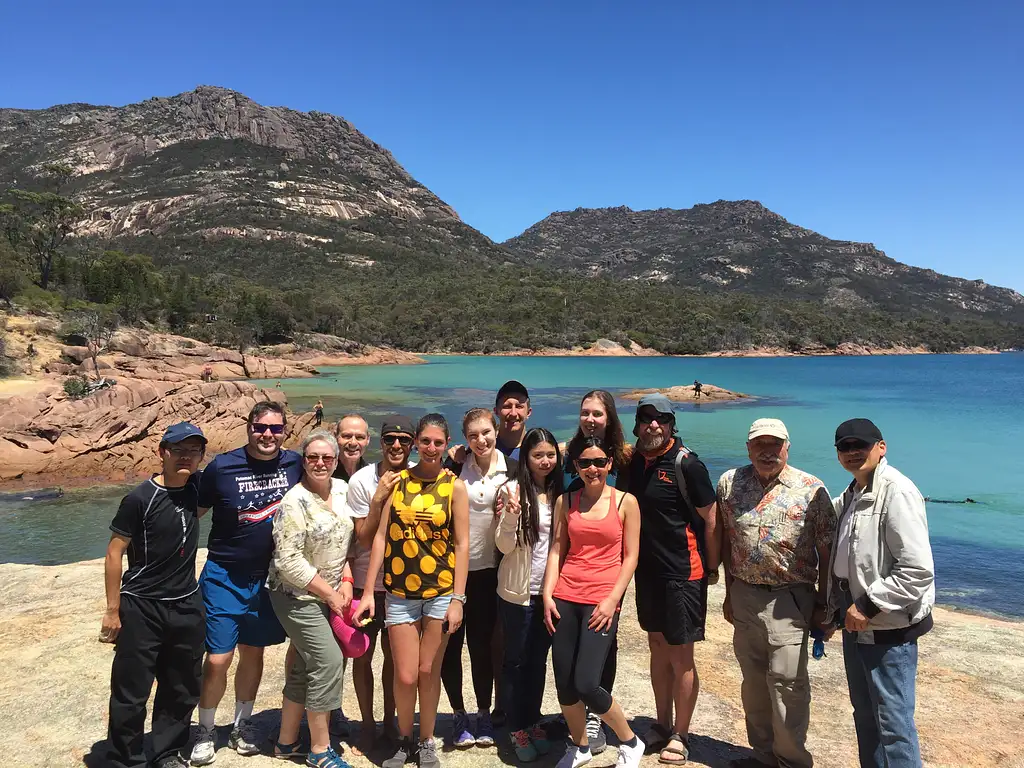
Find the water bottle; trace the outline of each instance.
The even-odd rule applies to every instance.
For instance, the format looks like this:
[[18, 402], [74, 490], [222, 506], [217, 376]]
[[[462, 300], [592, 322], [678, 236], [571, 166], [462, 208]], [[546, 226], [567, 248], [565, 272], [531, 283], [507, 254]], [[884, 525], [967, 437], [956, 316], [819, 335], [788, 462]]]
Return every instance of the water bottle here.
[[815, 660], [819, 660], [826, 656], [825, 651], [824, 631], [817, 627], [815, 627], [809, 632], [814, 642], [813, 641], [812, 655]]

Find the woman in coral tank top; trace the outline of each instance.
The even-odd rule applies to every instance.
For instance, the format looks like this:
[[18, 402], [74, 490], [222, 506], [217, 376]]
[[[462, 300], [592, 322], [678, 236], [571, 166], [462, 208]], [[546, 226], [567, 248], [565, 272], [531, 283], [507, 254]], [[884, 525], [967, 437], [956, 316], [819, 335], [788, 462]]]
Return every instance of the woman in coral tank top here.
[[553, 540], [550, 547], [544, 585], [545, 625], [553, 635], [552, 656], [557, 694], [573, 743], [558, 763], [556, 768], [578, 768], [593, 759], [586, 733], [586, 708], [599, 716], [614, 731], [620, 742], [618, 768], [635, 768], [643, 755], [644, 745], [630, 728], [621, 708], [600, 684], [602, 671], [617, 628], [619, 603], [635, 571], [639, 548], [640, 514], [636, 498], [605, 484], [613, 461], [609, 447], [598, 437], [586, 437], [574, 463], [584, 485], [582, 491], [563, 494], [556, 503]]

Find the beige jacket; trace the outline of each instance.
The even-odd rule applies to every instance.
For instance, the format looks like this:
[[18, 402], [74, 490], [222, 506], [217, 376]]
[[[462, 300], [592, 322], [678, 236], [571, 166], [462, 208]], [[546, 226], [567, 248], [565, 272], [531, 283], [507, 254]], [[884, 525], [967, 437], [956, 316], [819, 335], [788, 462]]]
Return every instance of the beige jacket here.
[[532, 556], [532, 549], [522, 541], [518, 528], [520, 517], [508, 513], [507, 508], [501, 513], [495, 535], [495, 544], [503, 556], [498, 567], [497, 581], [497, 593], [503, 600], [518, 605], [528, 605], [530, 601], [530, 587]]

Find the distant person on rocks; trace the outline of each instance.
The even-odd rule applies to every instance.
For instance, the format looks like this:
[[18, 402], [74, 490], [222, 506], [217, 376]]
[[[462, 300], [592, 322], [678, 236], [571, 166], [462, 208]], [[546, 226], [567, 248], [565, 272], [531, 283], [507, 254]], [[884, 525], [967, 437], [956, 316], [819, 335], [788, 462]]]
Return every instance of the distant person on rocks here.
[[[395, 693], [400, 739], [396, 753], [381, 764], [383, 768], [400, 768], [415, 755], [421, 768], [439, 768], [440, 764], [434, 733], [440, 690], [440, 667], [448, 637], [462, 625], [469, 552], [468, 498], [464, 483], [443, 467], [450, 432], [443, 416], [433, 412], [420, 419], [414, 438], [420, 461], [412, 468], [402, 470], [374, 538], [369, 564], [356, 617], [376, 615], [374, 588], [379, 570], [384, 569], [383, 583], [386, 590], [385, 618], [395, 666]], [[420, 736], [418, 744], [413, 739], [417, 696], [419, 700]]]
[[785, 424], [776, 418], [756, 419], [748, 431], [747, 449], [751, 464], [724, 472], [717, 486], [718, 510], [723, 524], [726, 595], [722, 613], [734, 627], [733, 645], [742, 675], [741, 693], [748, 739], [756, 757], [733, 760], [734, 767], [761, 768], [766, 764], [810, 768], [813, 760], [805, 745], [810, 712], [810, 688], [807, 670], [809, 629], [824, 622], [826, 615], [829, 554], [836, 528], [836, 514], [824, 484], [815, 477], [788, 465], [790, 442]]
[[660, 749], [659, 763], [685, 764], [689, 754], [689, 727], [699, 692], [699, 680], [694, 659], [694, 643], [704, 641], [709, 573], [718, 575], [720, 536], [717, 526], [716, 492], [703, 462], [676, 437], [676, 421], [671, 401], [662, 394], [650, 394], [639, 400], [634, 431], [638, 441], [630, 464], [628, 485], [639, 504], [641, 521], [639, 557], [635, 576], [636, 606], [640, 625], [648, 634], [650, 653], [650, 675], [658, 718], [645, 738], [648, 745]]
[[503, 506], [495, 536], [497, 548], [503, 554], [498, 567], [498, 610], [503, 629], [502, 693], [512, 745], [520, 761], [529, 762], [550, 751], [551, 744], [540, 722], [551, 637], [544, 624], [543, 585], [553, 525], [553, 506], [563, 490], [560, 451], [553, 435], [546, 429], [536, 428], [528, 431], [521, 446], [521, 457], [514, 481], [504, 487], [508, 503]]
[[693, 385], [694, 391], [694, 398], [699, 399], [702, 392], [702, 384], [699, 380], [695, 380]]
[[[324, 405], [321, 399], [318, 399], [314, 406], [314, 416], [315, 414], [314, 428], [319, 428], [322, 424], [323, 421]], [[278, 386], [280, 386], [279, 382]]]
[[[300, 449], [304, 464], [303, 479], [285, 494], [273, 519], [274, 551], [269, 570], [268, 584], [272, 606], [297, 652], [286, 670], [280, 730], [274, 749], [275, 758], [306, 757], [306, 765], [318, 768], [349, 768], [331, 746], [328, 713], [340, 709], [344, 674], [344, 657], [329, 622], [332, 614], [344, 617], [353, 599], [353, 580], [348, 558], [353, 536], [353, 523], [345, 508], [346, 481], [332, 477], [340, 451], [335, 437], [325, 430], [315, 430], [303, 439]], [[298, 731], [304, 712], [310, 729], [309, 753], [302, 747]]]
[[351, 413], [343, 416], [336, 425], [335, 435], [340, 447], [340, 453], [337, 467], [334, 473], [334, 477], [349, 482], [355, 473], [367, 465], [364, 456], [369, 444], [369, 428], [365, 419], [357, 414]]
[[[191, 716], [199, 700], [205, 626], [203, 604], [195, 574], [199, 532], [198, 509], [199, 478], [197, 471], [208, 443], [200, 429], [186, 421], [166, 428], [158, 447], [162, 471], [125, 495], [110, 526], [112, 533], [105, 561], [106, 610], [102, 618], [100, 642], [117, 643], [111, 670], [107, 764], [116, 768], [152, 765], [161, 768], [186, 768], [181, 753], [188, 744]], [[156, 679], [152, 724], [152, 758], [148, 760], [144, 752], [146, 705]], [[127, 551], [129, 569], [122, 575], [122, 559]]]
[[631, 729], [622, 710], [610, 693], [601, 686], [601, 678], [609, 648], [616, 632], [621, 598], [633, 575], [638, 557], [640, 520], [635, 498], [606, 484], [613, 459], [609, 448], [599, 438], [587, 437], [583, 443], [575, 465], [585, 484], [581, 491], [560, 496], [554, 509], [554, 531], [546, 568], [543, 595], [546, 628], [552, 635], [552, 663], [559, 702], [570, 733], [571, 744], [559, 761], [556, 768], [577, 768], [593, 760], [586, 727], [586, 709], [596, 713], [614, 732], [620, 741], [618, 768], [635, 768], [644, 754], [644, 744]]
[[890, 768], [922, 765], [914, 712], [919, 638], [933, 627], [932, 608], [935, 599], [934, 568], [924, 500], [914, 483], [886, 462], [886, 444], [877, 426], [868, 419], [850, 419], [836, 428], [835, 441], [839, 463], [854, 476], [850, 486], [834, 502], [839, 521], [833, 544], [833, 561], [826, 627], [832, 630], [832, 619], [843, 631], [843, 653], [862, 768]]
[[193, 765], [207, 765], [215, 759], [215, 714], [227, 686], [227, 675], [237, 646], [240, 660], [235, 671], [235, 708], [229, 746], [243, 756], [260, 753], [262, 738], [250, 720], [263, 669], [264, 647], [284, 642], [286, 635], [274, 612], [265, 583], [274, 546], [272, 520], [285, 493], [301, 479], [302, 459], [296, 452], [281, 449], [286, 436], [285, 408], [276, 402], [263, 401], [252, 407], [247, 419], [248, 443], [243, 447], [216, 456], [202, 473], [199, 499], [200, 517], [212, 508], [213, 515], [208, 544], [208, 560], [199, 579], [206, 611], [208, 653], [203, 670], [203, 685], [199, 708], [199, 732], [190, 759]]
[[[467, 599], [462, 626], [449, 639], [444, 655], [441, 674], [445, 691], [454, 710], [452, 744], [458, 748], [495, 746], [495, 736], [491, 713], [492, 695], [500, 702], [500, 685], [496, 677], [502, 657], [497, 590], [498, 581], [495, 536], [498, 520], [496, 505], [499, 489], [516, 476], [517, 462], [496, 449], [497, 423], [494, 413], [484, 408], [472, 408], [463, 418], [463, 435], [471, 451], [463, 465], [450, 461], [445, 464], [465, 485], [469, 502], [469, 554], [466, 593]], [[463, 644], [468, 646], [477, 712], [474, 728], [465, 709], [463, 693]]]
[[[354, 600], [361, 600], [369, 565], [372, 545], [384, 511], [389, 508], [392, 494], [398, 483], [400, 473], [407, 468], [414, 441], [415, 427], [409, 417], [394, 415], [386, 418], [381, 425], [381, 461], [358, 470], [351, 477], [346, 502], [347, 511], [353, 520], [357, 542], [352, 555], [352, 567], [355, 584]], [[383, 581], [384, 569], [379, 569], [373, 588], [375, 606], [372, 623], [362, 629], [370, 638], [370, 647], [364, 655], [353, 660], [353, 681], [362, 721], [361, 730], [355, 751], [367, 754], [374, 748], [376, 741], [376, 724], [374, 714], [374, 674], [372, 663], [377, 637], [380, 636], [383, 655], [381, 685], [383, 696], [383, 725], [385, 738], [397, 743], [398, 731], [395, 717], [394, 668], [388, 633], [383, 631], [385, 616], [385, 589]]]
[[203, 382], [210, 382], [213, 378], [213, 370], [211, 364], [205, 364], [203, 368], [201, 377]]

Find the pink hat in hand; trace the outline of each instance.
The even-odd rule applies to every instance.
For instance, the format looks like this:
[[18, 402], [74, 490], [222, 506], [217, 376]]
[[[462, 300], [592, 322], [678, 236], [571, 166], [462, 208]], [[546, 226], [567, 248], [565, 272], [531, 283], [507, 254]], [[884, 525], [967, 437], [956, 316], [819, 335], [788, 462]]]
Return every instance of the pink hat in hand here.
[[354, 614], [358, 606], [358, 601], [353, 601], [347, 610], [344, 618], [331, 611], [329, 618], [329, 623], [344, 656], [348, 658], [356, 658], [365, 654], [369, 647], [370, 643], [369, 637], [362, 631], [354, 626]]

